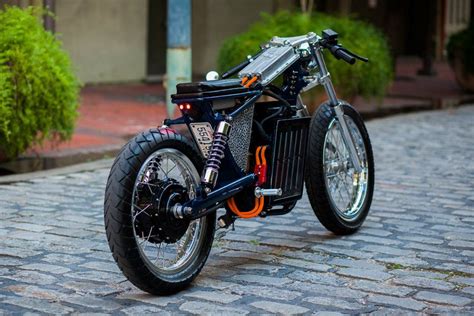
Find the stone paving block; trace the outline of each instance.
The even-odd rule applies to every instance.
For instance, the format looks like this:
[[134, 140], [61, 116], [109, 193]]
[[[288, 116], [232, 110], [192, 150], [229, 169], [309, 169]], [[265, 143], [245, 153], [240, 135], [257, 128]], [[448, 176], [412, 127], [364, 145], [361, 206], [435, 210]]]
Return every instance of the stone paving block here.
[[363, 279], [374, 280], [383, 281], [388, 279], [392, 277], [392, 275], [388, 273], [382, 271], [376, 270], [367, 269], [349, 268], [347, 268], [337, 269], [336, 274], [337, 274], [349, 277], [359, 278]]
[[314, 293], [318, 295], [326, 296], [331, 297], [336, 297], [354, 299], [361, 299], [365, 298], [368, 294], [360, 291], [341, 286], [337, 286], [320, 284], [316, 284], [305, 282], [296, 281], [296, 282], [287, 285], [286, 288], [292, 289], [300, 291], [303, 289], [308, 292]]
[[62, 298], [62, 301], [72, 304], [95, 310], [96, 309], [104, 311], [111, 312], [120, 309], [123, 305], [119, 304], [119, 303], [99, 298], [92, 297], [88, 296], [75, 295], [71, 296], [66, 296]]
[[309, 309], [304, 307], [294, 305], [278, 303], [270, 301], [257, 301], [250, 304], [251, 305], [259, 309], [261, 309], [271, 313], [287, 315], [294, 315], [301, 314], [305, 313], [309, 311]]
[[409, 298], [402, 298], [390, 296], [382, 295], [372, 295], [367, 298], [371, 302], [383, 305], [390, 305], [416, 311], [421, 311], [428, 306], [422, 302]]
[[307, 297], [303, 299], [303, 301], [311, 303], [317, 305], [325, 306], [336, 309], [340, 309], [353, 312], [367, 308], [367, 305], [355, 302], [348, 302], [348, 301], [337, 298], [333, 298], [318, 296], [314, 297]]
[[184, 294], [184, 296], [202, 300], [210, 301], [223, 304], [227, 304], [235, 301], [240, 299], [242, 297], [239, 295], [237, 295], [225, 293], [222, 292], [218, 293], [210, 291], [195, 291], [188, 293]]
[[204, 276], [206, 275], [202, 273], [193, 281], [193, 285], [197, 286], [198, 287], [211, 288], [219, 290], [222, 290], [230, 288], [237, 286], [237, 284], [235, 283], [214, 279]]
[[252, 295], [254, 296], [266, 298], [275, 300], [288, 301], [295, 299], [301, 296], [302, 294], [301, 292], [294, 290], [289, 291], [289, 290], [279, 288], [272, 286], [248, 285], [238, 285], [230, 289], [231, 292], [239, 295], [246, 296]]
[[170, 316], [173, 314], [171, 313], [163, 310], [154, 306], [140, 305], [136, 306], [134, 306], [122, 309], [121, 308], [121, 312], [128, 316], [145, 315], [155, 315], [166, 316]]
[[310, 270], [323, 272], [327, 271], [332, 268], [331, 267], [331, 266], [325, 264], [321, 264], [303, 260], [286, 258], [285, 258], [278, 260], [279, 264], [286, 266], [290, 266], [307, 269]]
[[26, 270], [30, 270], [44, 272], [55, 274], [63, 274], [72, 271], [68, 268], [56, 265], [39, 263], [31, 263], [33, 264], [28, 264], [19, 266], [19, 268]]
[[121, 293], [116, 297], [120, 300], [130, 300], [162, 307], [168, 306], [170, 304], [177, 304], [182, 302], [181, 298], [169, 296], [168, 297], [164, 296], [153, 296], [136, 289]]
[[330, 260], [329, 259], [328, 264], [345, 267], [362, 269], [377, 270], [386, 270], [385, 265], [381, 264], [378, 263], [373, 260], [370, 261], [366, 260], [358, 260], [339, 258], [334, 258]]
[[57, 278], [54, 276], [49, 275], [42, 273], [41, 273], [34, 271], [28, 271], [24, 270], [26, 271], [19, 271], [14, 274], [11, 276], [6, 276], [4, 275], [1, 277], [13, 280], [17, 280], [24, 283], [28, 283], [32, 284], [43, 285], [53, 284], [57, 282]]
[[380, 282], [364, 280], [355, 280], [350, 283], [350, 288], [360, 290], [367, 292], [385, 294], [393, 296], [398, 296], [402, 297], [406, 296], [415, 291], [416, 289], [403, 286], [394, 286], [387, 284], [390, 282]]
[[455, 240], [450, 242], [449, 241], [449, 246], [451, 246], [457, 248], [463, 248], [474, 249], [474, 242], [461, 240]]
[[34, 298], [20, 297], [11, 297], [3, 300], [2, 304], [8, 304], [17, 306], [21, 307], [35, 311], [45, 313], [45, 314], [64, 315], [68, 314], [74, 311], [74, 309], [70, 307], [62, 305], [58, 303], [51, 302]]
[[428, 291], [419, 291], [414, 297], [419, 300], [432, 302], [436, 303], [454, 305], [459, 306], [463, 306], [468, 304], [472, 302], [472, 299], [465, 297], [457, 295], [442, 294], [440, 293]]
[[325, 284], [329, 285], [342, 286], [347, 284], [350, 280], [338, 276], [332, 273], [322, 273], [306, 271], [302, 271], [298, 270], [289, 274], [288, 277], [294, 280], [319, 284]]
[[395, 284], [417, 287], [427, 288], [441, 290], [446, 290], [448, 291], [454, 288], [454, 285], [448, 282], [442, 280], [426, 278], [422, 277], [415, 277], [417, 276], [410, 277], [405, 277], [395, 278], [391, 281]]
[[188, 301], [180, 305], [179, 310], [193, 314], [198, 315], [228, 315], [233, 316], [246, 315], [250, 312], [240, 309], [223, 306], [221, 306], [205, 302]]
[[295, 248], [300, 249], [308, 246], [309, 244], [307, 243], [294, 240], [290, 240], [277, 238], [270, 238], [268, 239], [262, 239], [261, 242], [263, 244], [269, 245], [286, 247], [291, 248]]
[[240, 274], [235, 276], [231, 279], [238, 281], [242, 281], [250, 283], [258, 283], [268, 285], [278, 286], [282, 286], [291, 282], [292, 281], [287, 278], [283, 278], [266, 276], [249, 274]]
[[448, 280], [451, 282], [457, 283], [459, 284], [463, 284], [467, 285], [474, 286], [474, 277], [462, 277], [456, 276], [458, 277], [453, 277]]

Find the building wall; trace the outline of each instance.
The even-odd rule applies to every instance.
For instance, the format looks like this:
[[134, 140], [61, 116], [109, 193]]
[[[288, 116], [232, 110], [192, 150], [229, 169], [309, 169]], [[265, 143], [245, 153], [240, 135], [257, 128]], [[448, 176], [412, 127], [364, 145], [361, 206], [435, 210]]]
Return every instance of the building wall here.
[[134, 81], [144, 79], [146, 74], [147, 22], [147, 0], [58, 0], [56, 4], [56, 31], [63, 42], [65, 48], [71, 56], [77, 73], [83, 83], [113, 82]]
[[288, 5], [287, 1], [261, 0], [257, 1], [253, 0], [225, 1], [221, 0], [193, 0], [192, 26], [192, 50], [193, 56], [192, 61], [194, 74], [200, 76], [216, 68], [218, 52], [223, 40], [229, 37], [247, 30], [249, 25], [259, 20], [261, 12], [272, 12], [278, 8], [283, 8]]

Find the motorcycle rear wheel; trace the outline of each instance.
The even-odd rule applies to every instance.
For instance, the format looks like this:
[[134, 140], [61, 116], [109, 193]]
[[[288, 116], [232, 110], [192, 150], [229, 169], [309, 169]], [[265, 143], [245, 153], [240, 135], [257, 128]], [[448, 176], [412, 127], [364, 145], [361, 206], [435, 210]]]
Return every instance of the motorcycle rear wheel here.
[[323, 225], [329, 230], [338, 235], [345, 235], [353, 233], [360, 228], [368, 214], [372, 199], [374, 187], [374, 162], [370, 139], [362, 119], [356, 110], [347, 103], [342, 102], [345, 120], [352, 135], [362, 167], [362, 172], [358, 173], [353, 168], [348, 149], [343, 142], [341, 129], [335, 113], [328, 103], [322, 104], [314, 115], [311, 122], [305, 177], [305, 181], [309, 200], [315, 214]]
[[202, 169], [202, 160], [192, 145], [182, 136], [166, 129], [159, 130], [154, 129], [138, 135], [127, 144], [118, 155], [111, 169], [106, 188], [104, 206], [104, 214], [107, 239], [115, 261], [129, 281], [142, 290], [157, 295], [167, 295], [180, 291], [190, 284], [203, 267], [212, 246], [215, 226], [215, 213], [193, 221], [177, 219], [168, 211], [173, 203], [184, 202], [194, 197], [200, 182], [199, 173]]

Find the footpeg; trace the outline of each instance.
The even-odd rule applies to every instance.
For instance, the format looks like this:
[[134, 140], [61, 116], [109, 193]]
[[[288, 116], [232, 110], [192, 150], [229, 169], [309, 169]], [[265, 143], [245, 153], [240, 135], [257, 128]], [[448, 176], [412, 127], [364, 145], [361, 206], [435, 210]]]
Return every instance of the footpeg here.
[[275, 189], [264, 189], [257, 187], [254, 192], [256, 197], [259, 198], [263, 196], [281, 196], [282, 194], [282, 190], [281, 188]]

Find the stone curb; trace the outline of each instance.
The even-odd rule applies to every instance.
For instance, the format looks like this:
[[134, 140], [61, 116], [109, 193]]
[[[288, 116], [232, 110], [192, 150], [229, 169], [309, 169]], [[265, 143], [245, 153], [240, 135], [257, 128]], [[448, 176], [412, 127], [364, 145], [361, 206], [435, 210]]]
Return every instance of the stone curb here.
[[49, 176], [62, 175], [72, 173], [94, 170], [104, 168], [110, 168], [114, 160], [115, 159], [103, 159], [95, 161], [89, 162], [76, 164], [69, 166], [28, 173], [4, 176], [0, 177], [0, 184], [6, 184], [10, 183], [19, 182], [29, 181], [33, 179], [41, 178]]

